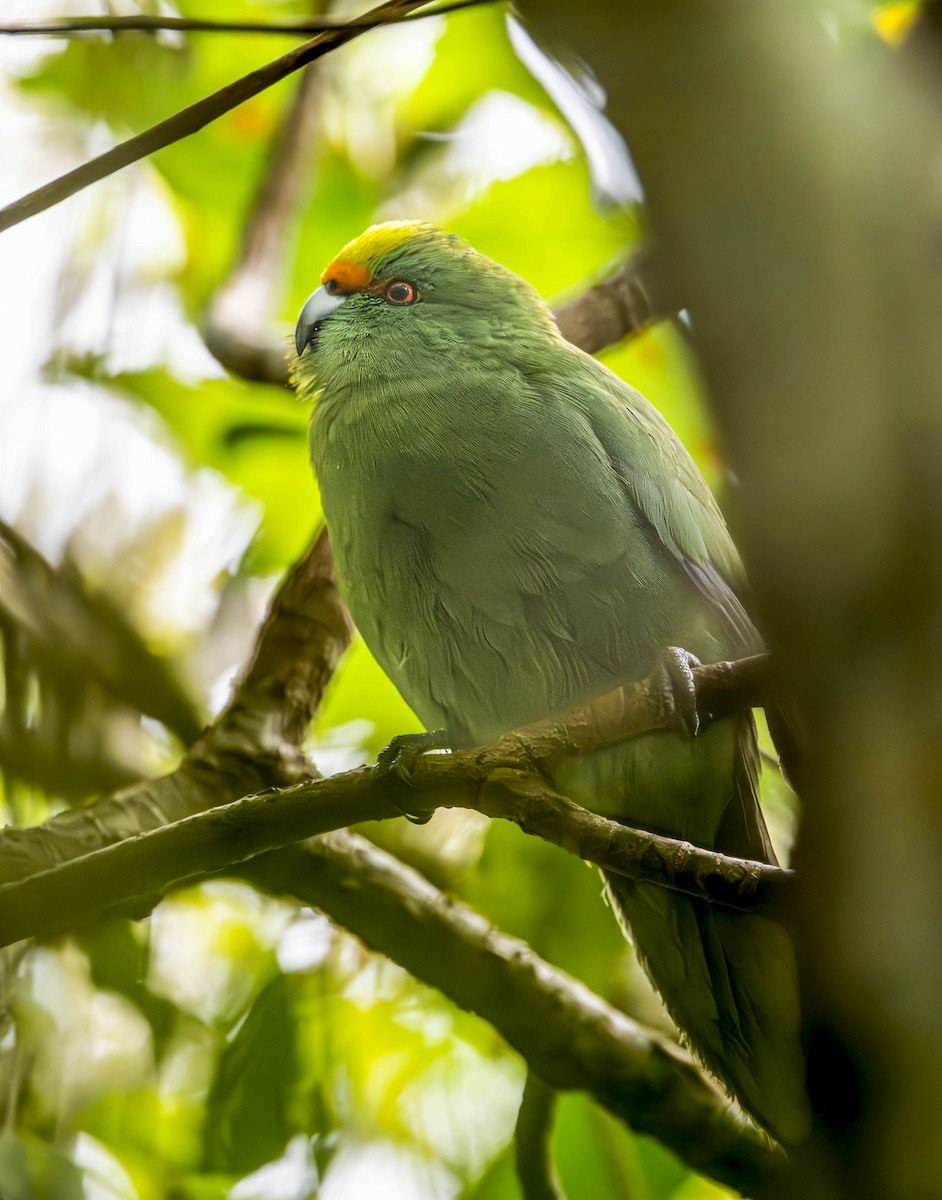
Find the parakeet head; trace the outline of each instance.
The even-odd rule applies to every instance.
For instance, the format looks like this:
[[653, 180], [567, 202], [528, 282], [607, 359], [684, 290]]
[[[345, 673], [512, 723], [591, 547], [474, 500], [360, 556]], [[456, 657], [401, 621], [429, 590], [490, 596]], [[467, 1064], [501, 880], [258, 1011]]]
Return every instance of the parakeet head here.
[[366, 382], [396, 377], [406, 370], [413, 378], [425, 368], [443, 369], [454, 358], [472, 357], [486, 347], [499, 347], [505, 355], [531, 334], [544, 339], [555, 327], [547, 309], [529, 285], [509, 271], [474, 251], [458, 237], [419, 222], [392, 222], [374, 226], [343, 248], [321, 275], [322, 282], [303, 307], [296, 329], [296, 380], [302, 392], [311, 392], [342, 380]]

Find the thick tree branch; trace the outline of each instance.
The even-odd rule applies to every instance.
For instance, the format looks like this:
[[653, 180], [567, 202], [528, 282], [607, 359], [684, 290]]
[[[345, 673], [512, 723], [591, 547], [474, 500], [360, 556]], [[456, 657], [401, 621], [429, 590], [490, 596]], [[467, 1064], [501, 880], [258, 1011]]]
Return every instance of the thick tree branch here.
[[491, 1023], [545, 1081], [557, 1088], [586, 1090], [607, 1109], [637, 1130], [658, 1138], [695, 1169], [758, 1198], [785, 1159], [732, 1113], [717, 1090], [678, 1048], [650, 1034], [569, 976], [539, 958], [527, 945], [496, 930], [480, 914], [434, 887], [422, 876], [363, 839], [343, 831], [254, 860], [247, 872], [248, 879], [278, 894], [289, 894], [323, 911], [418, 978]]
[[[593, 705], [581, 706], [555, 720], [537, 723], [480, 750], [423, 756], [411, 767], [408, 787], [378, 767], [363, 767], [337, 776], [247, 797], [142, 833], [0, 887], [0, 945], [29, 936], [49, 936], [91, 919], [119, 902], [164, 891], [173, 884], [220, 869], [311, 836], [365, 822], [402, 816], [400, 804], [431, 813], [436, 807], [464, 807], [515, 822], [523, 829], [604, 868], [734, 908], [757, 908], [785, 900], [791, 874], [776, 867], [729, 857], [605, 819], [556, 794], [546, 783], [540, 769], [566, 755], [584, 753], [644, 732], [673, 728], [673, 714], [651, 698], [659, 693], [649, 680], [613, 692]], [[718, 696], [728, 706], [738, 664], [719, 664], [717, 668], [701, 668], [703, 697]], [[748, 686], [754, 682], [761, 659], [744, 660], [742, 676]], [[592, 708], [614, 713], [590, 736]]]
[[638, 334], [651, 325], [678, 312], [682, 305], [672, 295], [660, 261], [660, 252], [653, 242], [641, 246], [612, 274], [553, 311], [561, 333], [569, 341], [588, 353], [595, 353], [629, 336]]
[[[402, 864], [349, 834], [338, 834], [255, 858], [243, 872], [258, 885], [314, 904], [420, 978], [491, 1022], [554, 1087], [585, 1087], [614, 1113], [661, 1138], [694, 1167], [735, 1186], [756, 1187], [778, 1161], [762, 1139], [736, 1121], [712, 1087], [679, 1052], [651, 1038], [582, 987], [538, 959], [525, 946], [496, 932], [479, 915], [447, 898]], [[326, 536], [322, 533], [276, 595], [253, 661], [231, 702], [173, 775], [100, 803], [83, 812], [63, 815], [39, 830], [8, 831], [0, 840], [0, 862], [7, 878], [26, 876], [41, 866], [206, 807], [251, 786], [253, 779], [288, 782], [305, 771], [296, 746], [349, 635], [349, 622], [337, 595]], [[729, 686], [729, 670], [719, 667], [700, 697], [705, 712]], [[585, 743], [576, 714], [569, 748]], [[641, 720], [650, 726], [652, 705], [648, 702]], [[756, 664], [745, 664], [743, 678], [754, 676]], [[442, 770], [432, 757], [421, 769]], [[511, 750], [520, 750], [521, 739], [510, 738]], [[166, 831], [172, 838], [180, 834], [178, 825]], [[247, 851], [244, 832], [235, 837]], [[351, 819], [345, 802], [342, 820]]]
[[0, 209], [0, 232], [57, 204], [103, 178], [198, 131], [224, 114], [325, 54], [370, 30], [392, 22], [423, 6], [429, 0], [386, 0], [357, 21], [318, 34], [308, 41], [93, 159]]
[[135, 786], [84, 809], [60, 814], [40, 827], [4, 830], [0, 838], [0, 878], [13, 881], [121, 840], [261, 789], [293, 783], [310, 774], [299, 750], [300, 740], [350, 636], [350, 622], [337, 592], [327, 536], [324, 530], [287, 576], [273, 600], [269, 615], [261, 629], [254, 658], [228, 706], [185, 756], [177, 770], [167, 776]]

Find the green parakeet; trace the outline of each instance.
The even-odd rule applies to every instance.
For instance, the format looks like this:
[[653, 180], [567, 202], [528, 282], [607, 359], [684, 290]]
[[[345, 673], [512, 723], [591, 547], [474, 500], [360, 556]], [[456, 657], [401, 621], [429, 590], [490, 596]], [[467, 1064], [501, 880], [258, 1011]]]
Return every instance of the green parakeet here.
[[[681, 646], [705, 662], [734, 657], [757, 645], [756, 633], [737, 596], [743, 569], [717, 505], [691, 459], [664, 420], [638, 392], [561, 337], [546, 306], [527, 283], [454, 237], [424, 224], [397, 222], [373, 227], [342, 250], [301, 312], [296, 334], [298, 392], [312, 400], [311, 449], [343, 595], [368, 647], [428, 729], [444, 728], [454, 746], [478, 744], [649, 673], [667, 646]], [[766, 917], [728, 912], [648, 884], [609, 875], [607, 889], [668, 1009], [693, 1049], [762, 1125], [784, 1141], [798, 1141], [808, 1129], [807, 1105], [801, 1081], [796, 982], [792, 947], [785, 929]], [[696, 737], [660, 731], [569, 762], [555, 774], [554, 784], [576, 801], [614, 819], [749, 859], [776, 861], [756, 796], [758, 761], [754, 720], [747, 714], [708, 723]]]

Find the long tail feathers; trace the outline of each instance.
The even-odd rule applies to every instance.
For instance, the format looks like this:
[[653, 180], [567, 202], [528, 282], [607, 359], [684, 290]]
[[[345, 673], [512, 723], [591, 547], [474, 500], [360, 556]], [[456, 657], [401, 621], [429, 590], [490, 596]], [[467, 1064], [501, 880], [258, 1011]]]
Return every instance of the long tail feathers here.
[[801, 1141], [808, 1133], [809, 1113], [800, 1072], [796, 976], [793, 951], [788, 934], [780, 924], [763, 917], [724, 912], [656, 886], [608, 874], [607, 886], [616, 908], [628, 924], [637, 952], [691, 1049], [764, 1127], [785, 1144]]
[[[730, 912], [650, 884], [637, 883], [620, 876], [606, 875], [607, 889], [650, 976], [691, 1049], [767, 1130], [784, 1143], [799, 1143], [808, 1133], [810, 1115], [802, 1078], [796, 965], [790, 936], [783, 926], [767, 917]], [[740, 725], [733, 790], [714, 847], [727, 853], [772, 862], [776, 861], [756, 796], [757, 765], [754, 726], [750, 717]]]

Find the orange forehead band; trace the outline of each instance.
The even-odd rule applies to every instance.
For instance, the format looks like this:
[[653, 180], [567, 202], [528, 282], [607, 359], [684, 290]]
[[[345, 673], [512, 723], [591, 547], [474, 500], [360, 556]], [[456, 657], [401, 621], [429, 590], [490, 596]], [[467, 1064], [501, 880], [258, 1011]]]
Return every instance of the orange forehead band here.
[[321, 276], [321, 282], [326, 283], [331, 280], [335, 282], [340, 293], [346, 294], [370, 290], [374, 282], [372, 276], [365, 266], [343, 259], [338, 259], [331, 263], [323, 272]]

